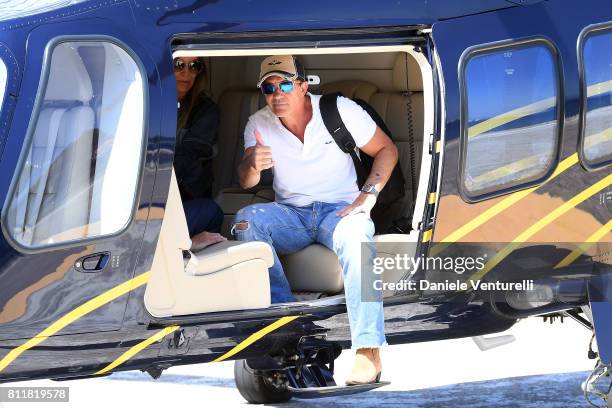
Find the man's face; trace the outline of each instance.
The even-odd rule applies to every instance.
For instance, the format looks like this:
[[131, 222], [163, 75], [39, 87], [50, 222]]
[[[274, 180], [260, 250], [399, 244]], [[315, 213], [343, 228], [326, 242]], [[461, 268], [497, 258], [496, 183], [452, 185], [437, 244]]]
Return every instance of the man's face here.
[[279, 76], [273, 76], [266, 79], [262, 86], [262, 87], [266, 84], [271, 84], [275, 86], [274, 93], [270, 94], [264, 94], [267, 104], [275, 115], [280, 118], [291, 116], [297, 109], [303, 106], [305, 96], [307, 89], [307, 83], [298, 81], [298, 80], [293, 81], [293, 91], [285, 93], [280, 90], [280, 84], [288, 80]]

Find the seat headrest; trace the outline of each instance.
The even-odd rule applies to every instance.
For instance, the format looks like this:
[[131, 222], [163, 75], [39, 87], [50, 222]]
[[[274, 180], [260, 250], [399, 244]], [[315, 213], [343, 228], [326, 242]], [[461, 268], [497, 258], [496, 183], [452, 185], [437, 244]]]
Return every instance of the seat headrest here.
[[89, 75], [81, 58], [74, 44], [62, 43], [55, 47], [53, 51], [50, 72], [45, 95], [45, 100], [50, 101], [75, 101], [86, 102], [90, 101], [93, 95], [92, 84]]
[[410, 91], [413, 92], [423, 92], [422, 76], [419, 65], [415, 59], [407, 54], [402, 52], [397, 57], [393, 69], [393, 87], [395, 91], [404, 92]]
[[318, 91], [322, 94], [333, 93], [338, 92], [342, 93], [345, 97], [363, 99], [361, 100], [369, 101], [371, 97], [374, 93], [378, 92], [378, 88], [370, 82], [358, 80], [346, 80], [342, 81], [336, 81], [321, 85]]

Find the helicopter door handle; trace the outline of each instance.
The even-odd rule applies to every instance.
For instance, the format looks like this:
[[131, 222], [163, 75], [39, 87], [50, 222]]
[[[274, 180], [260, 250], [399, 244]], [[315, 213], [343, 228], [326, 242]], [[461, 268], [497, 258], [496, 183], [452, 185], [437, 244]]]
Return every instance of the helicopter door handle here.
[[105, 267], [108, 262], [110, 258], [110, 253], [104, 252], [105, 253], [100, 253], [86, 256], [77, 260], [75, 264], [75, 268], [79, 271], [84, 272], [94, 272], [101, 271]]

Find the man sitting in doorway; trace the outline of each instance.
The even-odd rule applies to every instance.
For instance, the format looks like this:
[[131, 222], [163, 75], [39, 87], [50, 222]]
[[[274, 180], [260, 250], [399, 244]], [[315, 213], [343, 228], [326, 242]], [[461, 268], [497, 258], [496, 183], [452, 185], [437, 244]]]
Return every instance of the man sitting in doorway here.
[[309, 93], [304, 68], [293, 56], [270, 56], [262, 62], [258, 84], [265, 97], [267, 106], [250, 117], [245, 129], [245, 152], [239, 168], [240, 185], [247, 189], [259, 184], [261, 171], [273, 167], [275, 203], [250, 205], [237, 213], [233, 231], [239, 241], [265, 241], [273, 247], [274, 266], [269, 269], [272, 303], [295, 301], [277, 255], [296, 252], [315, 242], [321, 243], [337, 254], [343, 273], [346, 302], [351, 332], [352, 348], [357, 350], [355, 363], [347, 384], [371, 383], [379, 380], [381, 369], [379, 349], [385, 343], [382, 293], [373, 294], [376, 301], [362, 301], [361, 242], [370, 243], [370, 266], [375, 255], [372, 246], [374, 227], [370, 214], [378, 194], [389, 178], [398, 158], [398, 153], [394, 144], [363, 109], [349, 99], [341, 97], [338, 101], [338, 111], [360, 150], [375, 158], [372, 170], [362, 190], [357, 189], [356, 172], [351, 157], [341, 151], [324, 125], [319, 108], [320, 96]]

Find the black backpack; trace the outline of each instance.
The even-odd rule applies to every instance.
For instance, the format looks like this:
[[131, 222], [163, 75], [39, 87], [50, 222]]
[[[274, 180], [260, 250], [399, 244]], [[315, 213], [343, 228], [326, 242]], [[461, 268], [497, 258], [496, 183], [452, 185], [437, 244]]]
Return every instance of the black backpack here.
[[[320, 100], [320, 109], [323, 121], [327, 129], [341, 150], [351, 156], [357, 173], [357, 184], [359, 189], [361, 189], [367, 178], [371, 170], [374, 159], [370, 156], [361, 151], [359, 156], [357, 155], [355, 141], [343, 122], [337, 107], [337, 99], [342, 93], [324, 94]], [[404, 181], [400, 166], [398, 161], [387, 183], [379, 195], [377, 202], [377, 207], [382, 206], [389, 206], [397, 202], [403, 198], [405, 194], [405, 190]], [[377, 125], [382, 130], [393, 140], [392, 134], [376, 110], [363, 100], [359, 99], [352, 99], [367, 112]]]

